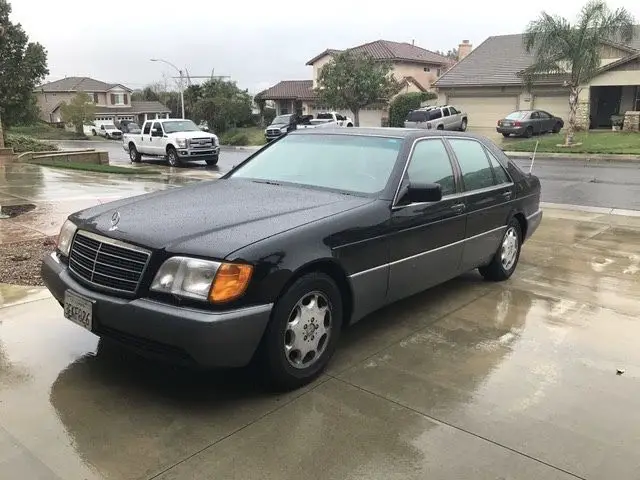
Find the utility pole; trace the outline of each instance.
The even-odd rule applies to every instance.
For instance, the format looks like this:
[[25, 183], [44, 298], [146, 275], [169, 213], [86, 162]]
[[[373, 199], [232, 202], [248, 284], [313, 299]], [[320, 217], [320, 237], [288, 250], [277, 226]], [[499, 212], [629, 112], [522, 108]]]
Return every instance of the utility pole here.
[[183, 120], [185, 117], [184, 92], [184, 75], [183, 71], [167, 60], [161, 59], [152, 58], [151, 61], [154, 62], [161, 62], [166, 64], [172, 67], [179, 73], [180, 85], [181, 108], [182, 118]]

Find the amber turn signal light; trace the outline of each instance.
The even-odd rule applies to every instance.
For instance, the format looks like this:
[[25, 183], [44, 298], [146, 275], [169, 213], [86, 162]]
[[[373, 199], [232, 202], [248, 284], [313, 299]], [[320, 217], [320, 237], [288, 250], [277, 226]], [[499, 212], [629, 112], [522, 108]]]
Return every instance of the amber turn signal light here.
[[214, 303], [222, 303], [231, 301], [236, 299], [243, 295], [247, 288], [252, 275], [253, 269], [252, 265], [242, 264], [238, 264], [222, 263], [217, 271], [209, 294], [209, 300]]

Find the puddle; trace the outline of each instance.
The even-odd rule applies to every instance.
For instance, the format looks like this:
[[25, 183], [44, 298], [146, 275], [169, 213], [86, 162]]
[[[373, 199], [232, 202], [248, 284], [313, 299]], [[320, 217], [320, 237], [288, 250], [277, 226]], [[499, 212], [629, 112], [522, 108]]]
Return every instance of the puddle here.
[[17, 205], [10, 205], [0, 206], [0, 219], [13, 218], [24, 214], [34, 210], [37, 206], [33, 204], [19, 204]]

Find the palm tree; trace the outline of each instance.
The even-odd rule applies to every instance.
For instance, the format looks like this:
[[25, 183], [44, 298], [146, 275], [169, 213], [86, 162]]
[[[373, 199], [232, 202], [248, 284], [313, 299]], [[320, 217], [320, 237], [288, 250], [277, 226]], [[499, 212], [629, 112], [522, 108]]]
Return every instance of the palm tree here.
[[539, 76], [560, 75], [567, 78], [563, 83], [569, 90], [569, 103], [570, 109], [568, 126], [565, 138], [565, 145], [572, 145], [576, 124], [576, 115], [578, 104], [578, 97], [584, 85], [589, 83], [596, 75], [601, 65], [601, 47], [604, 42], [628, 42], [634, 37], [633, 16], [626, 9], [621, 8], [611, 11], [603, 0], [591, 0], [582, 9], [574, 25], [564, 18], [542, 12], [538, 18], [529, 24], [524, 36], [524, 46], [527, 52], [534, 54], [534, 63], [522, 73], [529, 90]]

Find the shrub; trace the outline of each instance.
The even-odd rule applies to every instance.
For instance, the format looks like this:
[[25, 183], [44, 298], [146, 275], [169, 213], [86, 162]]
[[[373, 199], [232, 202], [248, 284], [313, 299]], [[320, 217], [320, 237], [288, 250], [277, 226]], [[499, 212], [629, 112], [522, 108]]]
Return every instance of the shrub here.
[[230, 132], [227, 134], [223, 134], [221, 139], [221, 143], [226, 145], [237, 146], [245, 146], [249, 145], [249, 138], [246, 133], [238, 132]]
[[389, 126], [394, 127], [403, 127], [405, 119], [410, 111], [420, 108], [422, 102], [429, 100], [436, 99], [437, 95], [431, 92], [409, 92], [411, 93], [401, 94], [395, 97], [392, 101], [389, 108]]
[[7, 134], [6, 139], [6, 147], [13, 148], [15, 153], [34, 152], [50, 151], [59, 150], [56, 145], [45, 142], [23, 135]]

